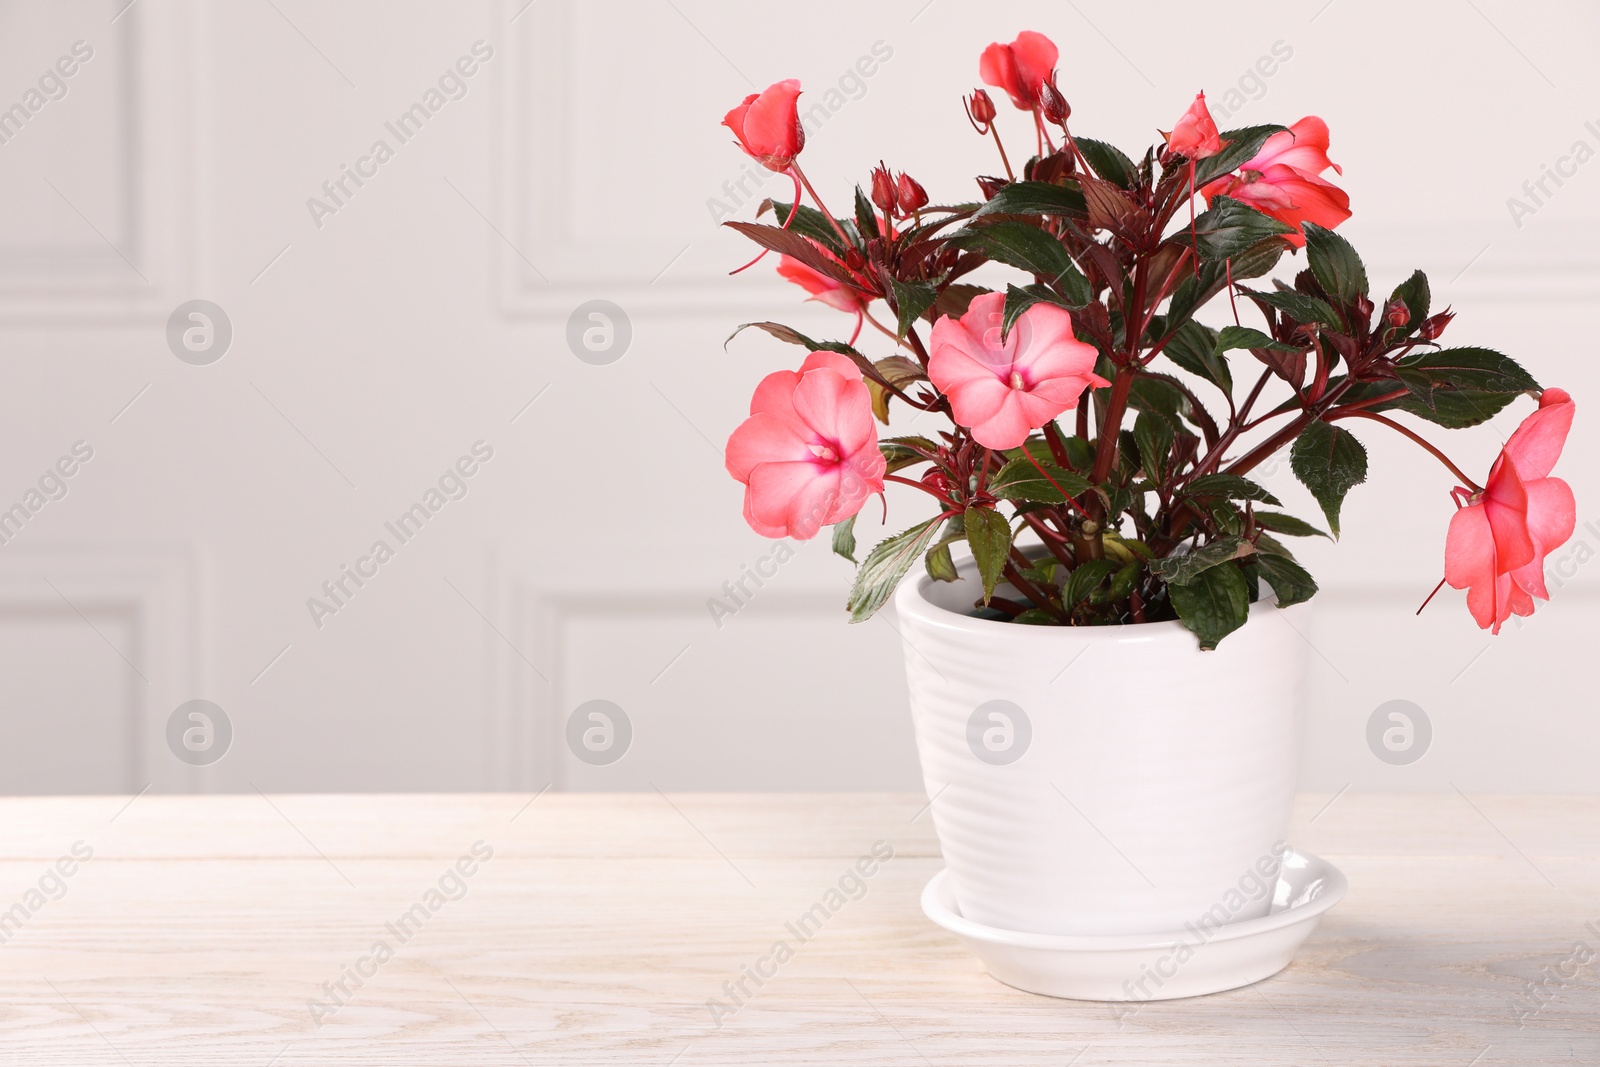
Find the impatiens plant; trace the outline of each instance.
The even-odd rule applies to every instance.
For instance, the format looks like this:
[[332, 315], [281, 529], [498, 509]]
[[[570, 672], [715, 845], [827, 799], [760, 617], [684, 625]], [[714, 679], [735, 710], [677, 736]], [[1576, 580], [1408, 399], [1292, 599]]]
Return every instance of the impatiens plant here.
[[[849, 341], [815, 340], [774, 321], [748, 324], [810, 351], [798, 370], [767, 375], [727, 447], [727, 470], [746, 486], [744, 517], [763, 536], [808, 539], [831, 524], [835, 551], [855, 561], [854, 515], [890, 482], [932, 498], [931, 516], [882, 542], [863, 559], [847, 605], [855, 622], [871, 617], [919, 560], [935, 580], [957, 580], [951, 544], [966, 541], [982, 586], [973, 613], [1026, 625], [1102, 625], [1180, 619], [1209, 649], [1242, 624], [1265, 586], [1283, 607], [1309, 599], [1318, 588], [1281, 539], [1322, 534], [1247, 475], [1283, 448], [1336, 538], [1345, 494], [1367, 478], [1367, 451], [1348, 426], [1372, 422], [1427, 449], [1460, 481], [1445, 550], [1445, 582], [1465, 590], [1476, 623], [1493, 630], [1546, 596], [1542, 561], [1574, 532], [1575, 504], [1568, 484], [1550, 476], [1574, 416], [1569, 395], [1540, 386], [1514, 359], [1486, 348], [1439, 345], [1453, 312], [1432, 309], [1428, 279], [1419, 271], [1376, 300], [1361, 258], [1333, 229], [1350, 216], [1348, 195], [1329, 181], [1329, 129], [1319, 117], [1218, 132], [1201, 93], [1159, 144], [1133, 156], [1070, 129], [1071, 108], [1055, 83], [1056, 46], [1038, 33], [984, 50], [979, 75], [1033, 119], [1032, 155], [1016, 170], [996, 128], [995, 101], [981, 88], [963, 102], [970, 124], [995, 145], [1004, 175], [977, 178], [981, 199], [932, 206], [920, 183], [879, 163], [842, 217], [824, 206], [800, 169], [799, 82], [780, 82], [731, 111], [725, 120], [749, 155], [795, 182], [791, 202], [761, 205], [777, 221], [726, 223], [781, 259], [778, 273], [855, 319]], [[1524, 393], [1539, 400], [1481, 486], [1393, 412], [1451, 429], [1481, 425]], [[897, 407], [945, 417], [950, 428], [879, 437]], [[1021, 273], [1002, 287], [974, 284], [973, 272], [991, 262]], [[1196, 320], [1201, 308], [1225, 295], [1229, 324], [1217, 330]], [[887, 354], [872, 356], [856, 347], [863, 325], [874, 327]], [[1305, 253], [1291, 281], [1265, 280], [1282, 259]]]

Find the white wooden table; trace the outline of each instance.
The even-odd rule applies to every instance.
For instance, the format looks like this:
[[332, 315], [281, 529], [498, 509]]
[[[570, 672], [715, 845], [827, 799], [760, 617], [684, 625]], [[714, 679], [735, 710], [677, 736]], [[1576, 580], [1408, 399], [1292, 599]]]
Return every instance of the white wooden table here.
[[[1600, 1064], [1600, 964], [1572, 960], [1579, 941], [1600, 954], [1600, 798], [1355, 795], [1302, 797], [1291, 840], [1342, 865], [1352, 887], [1287, 971], [1257, 987], [1190, 1001], [1152, 1003], [1119, 1020], [1110, 1006], [1039, 998], [999, 985], [918, 910], [918, 893], [940, 863], [923, 797], [878, 795], [647, 795], [281, 796], [0, 799], [0, 910], [0, 1064], [146, 1065], [465, 1064], [962, 1064], [1427, 1065]], [[787, 928], [881, 840], [894, 854], [802, 945]], [[762, 962], [780, 938], [799, 946], [791, 960]], [[1543, 1008], [1518, 1019], [1539, 1002], [1524, 996], [1528, 981], [1544, 981]], [[727, 990], [742, 978], [750, 995], [738, 1008]]]

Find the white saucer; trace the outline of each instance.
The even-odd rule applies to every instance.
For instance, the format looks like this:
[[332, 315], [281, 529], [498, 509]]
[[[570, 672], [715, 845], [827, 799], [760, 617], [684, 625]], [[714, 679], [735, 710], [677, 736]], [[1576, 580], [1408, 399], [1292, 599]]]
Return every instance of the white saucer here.
[[1284, 856], [1270, 912], [1262, 917], [1199, 930], [1194, 924], [1179, 932], [1147, 935], [1073, 936], [1012, 932], [970, 921], [959, 914], [948, 870], [940, 870], [924, 889], [920, 902], [931, 921], [957, 935], [998, 981], [1025, 991], [1060, 998], [1105, 1001], [1165, 1000], [1220, 992], [1261, 981], [1286, 967], [1322, 916], [1344, 896], [1349, 884], [1341, 871], [1316, 855], [1290, 850]]

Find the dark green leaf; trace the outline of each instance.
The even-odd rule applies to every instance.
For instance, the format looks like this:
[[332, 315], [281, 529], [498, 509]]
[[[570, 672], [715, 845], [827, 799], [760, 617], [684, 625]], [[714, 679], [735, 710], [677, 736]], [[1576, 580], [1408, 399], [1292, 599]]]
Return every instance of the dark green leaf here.
[[1347, 240], [1323, 227], [1307, 222], [1302, 227], [1306, 242], [1308, 260], [1314, 275], [1325, 291], [1338, 302], [1353, 304], [1357, 296], [1365, 296], [1370, 289], [1365, 268], [1359, 256]]
[[1225, 359], [1218, 356], [1216, 349], [1217, 333], [1209, 328], [1190, 320], [1181, 327], [1163, 349], [1163, 354], [1185, 370], [1209, 381], [1231, 395], [1232, 387], [1231, 372]]
[[983, 587], [983, 600], [986, 605], [999, 580], [1011, 549], [1011, 528], [1008, 520], [995, 509], [982, 507], [967, 507], [964, 518], [967, 541], [972, 550]]
[[933, 307], [932, 317], [949, 316], [953, 318], [959, 318], [967, 312], [973, 299], [991, 291], [985, 287], [963, 283], [949, 284], [941, 291]]
[[1291, 451], [1291, 466], [1296, 476], [1311, 492], [1323, 509], [1335, 539], [1340, 533], [1339, 515], [1343, 499], [1350, 488], [1365, 481], [1367, 471], [1367, 452], [1350, 432], [1318, 420], [1310, 424], [1296, 439]]
[[936, 301], [938, 293], [933, 285], [923, 282], [901, 282], [891, 276], [889, 280], [896, 303], [898, 319], [898, 337], [903, 338], [909, 329]]
[[990, 493], [1000, 499], [1022, 500], [1049, 503], [1063, 503], [1067, 499], [1060, 490], [1064, 490], [1074, 498], [1090, 489], [1090, 483], [1080, 475], [1060, 468], [1046, 460], [1039, 460], [1045, 474], [1041, 473], [1028, 458], [1022, 457], [1009, 462], [993, 476], [987, 488]]
[[844, 284], [855, 291], [858, 283], [852, 274], [838, 261], [800, 234], [774, 226], [729, 221], [722, 225], [736, 230], [764, 247], [799, 260], [816, 271]]
[[892, 594], [899, 581], [919, 556], [923, 554], [936, 536], [940, 523], [937, 517], [886, 539], [873, 549], [858, 571], [847, 605], [853, 623], [865, 621], [878, 611]]
[[1231, 564], [1212, 567], [1204, 571], [1192, 582], [1186, 585], [1171, 585], [1167, 587], [1172, 605], [1187, 628], [1197, 635], [1201, 649], [1214, 649], [1223, 638], [1244, 624], [1248, 617], [1250, 598], [1249, 587], [1239, 567]]
[[938, 449], [935, 443], [925, 438], [913, 436], [883, 439], [878, 444], [887, 464], [886, 473], [890, 473], [915, 464], [928, 461], [907, 445], [912, 446], [932, 454]]
[[1080, 604], [1109, 577], [1120, 569], [1115, 561], [1104, 559], [1086, 561], [1074, 568], [1069, 577], [1063, 592], [1063, 603], [1069, 613]]
[[863, 239], [877, 238], [881, 236], [877, 218], [872, 204], [859, 185], [855, 187], [854, 200], [857, 227]]
[[1183, 586], [1193, 582], [1206, 571], [1228, 562], [1255, 553], [1254, 547], [1236, 536], [1224, 536], [1192, 551], [1160, 558], [1149, 563], [1151, 571], [1172, 586]]
[[1111, 144], [1090, 138], [1076, 137], [1075, 143], [1095, 173], [1102, 179], [1125, 189], [1131, 188], [1135, 183], [1137, 176], [1137, 166], [1123, 153]]
[[1270, 306], [1286, 314], [1295, 321], [1304, 324], [1316, 323], [1334, 330], [1342, 328], [1337, 312], [1325, 301], [1316, 297], [1290, 290], [1286, 291], [1267, 291], [1261, 292], [1247, 291], [1247, 295], [1252, 299]]
[[856, 543], [853, 528], [856, 516], [851, 517], [834, 525], [832, 533], [832, 551], [853, 563], [857, 562], [855, 558]]
[[1036, 303], [1047, 302], [1063, 308], [1069, 307], [1065, 300], [1048, 288], [1038, 285], [1031, 285], [1021, 288], [1008, 284], [1004, 306], [1002, 328], [1002, 339], [1008, 336], [1017, 319]]
[[1273, 351], [1291, 353], [1302, 352], [1302, 348], [1278, 342], [1262, 331], [1252, 328], [1233, 325], [1222, 327], [1218, 335], [1215, 351], [1219, 357], [1227, 351], [1241, 349], [1267, 349]]
[[[1219, 261], [1239, 255], [1267, 238], [1291, 232], [1292, 228], [1261, 212], [1229, 197], [1217, 197], [1210, 208], [1195, 219], [1195, 236], [1201, 257], [1206, 260]], [[1187, 242], [1188, 234], [1182, 234], [1180, 239]]]
[[1257, 526], [1286, 536], [1303, 537], [1315, 536], [1330, 537], [1326, 532], [1303, 520], [1287, 514], [1267, 511], [1256, 511], [1254, 517]]
[[1283, 608], [1309, 600], [1318, 590], [1318, 586], [1310, 574], [1302, 567], [1291, 559], [1275, 554], [1262, 553], [1256, 558], [1261, 574], [1271, 587], [1276, 597], [1278, 607]]
[[1065, 298], [1071, 306], [1082, 307], [1092, 299], [1092, 293], [1087, 280], [1078, 269], [1058, 239], [1036, 227], [1022, 222], [1004, 221], [983, 226], [969, 227], [951, 235], [950, 242], [960, 247], [978, 251], [992, 259], [1040, 276]]
[[1281, 506], [1281, 502], [1266, 488], [1242, 476], [1218, 473], [1204, 476], [1190, 483], [1184, 491], [1185, 495], [1198, 498], [1215, 497], [1231, 500], [1248, 500]]
[[1225, 146], [1215, 155], [1196, 162], [1195, 187], [1202, 186], [1214, 179], [1233, 172], [1241, 165], [1254, 157], [1268, 137], [1287, 128], [1279, 125], [1262, 125], [1223, 132], [1220, 136]]
[[1012, 623], [1027, 625], [1054, 625], [1057, 620], [1047, 612], [1038, 608], [1029, 608], [1011, 619]]
[[1134, 424], [1134, 435], [1145, 477], [1153, 481], [1159, 481], [1164, 477], [1174, 441], [1175, 433], [1172, 424], [1163, 416], [1146, 411], [1139, 414]]
[[[788, 229], [821, 243], [837, 256], [843, 258], [845, 252], [838, 235], [822, 213], [816, 209], [802, 205]], [[788, 217], [792, 205], [775, 201], [768, 201], [776, 217], [780, 222]]]
[[1088, 215], [1082, 191], [1075, 186], [1062, 186], [1049, 183], [1024, 181], [1011, 183], [1000, 190], [975, 213], [974, 218], [996, 215], [1031, 215], [1035, 214], [1084, 219]]
[[1106, 596], [1106, 601], [1114, 603], [1128, 597], [1134, 589], [1142, 570], [1142, 563], [1138, 560], [1134, 560], [1118, 570], [1113, 578]]

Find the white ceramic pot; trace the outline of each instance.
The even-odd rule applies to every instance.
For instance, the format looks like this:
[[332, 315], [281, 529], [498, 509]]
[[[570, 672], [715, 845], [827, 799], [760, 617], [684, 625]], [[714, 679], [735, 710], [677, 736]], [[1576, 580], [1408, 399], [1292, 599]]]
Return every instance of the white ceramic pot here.
[[1018, 625], [968, 616], [979, 590], [971, 558], [959, 564], [961, 580], [943, 584], [922, 573], [906, 578], [894, 597], [904, 643], [915, 732], [931, 811], [961, 915], [987, 926], [1020, 932], [1063, 935], [1124, 935], [1174, 931], [1223, 911], [1232, 922], [1266, 915], [1271, 896], [1240, 896], [1241, 879], [1281, 856], [1296, 784], [1298, 724], [1309, 604], [1280, 609], [1267, 596], [1252, 606], [1248, 622], [1207, 653], [1179, 622], [1081, 628]]

